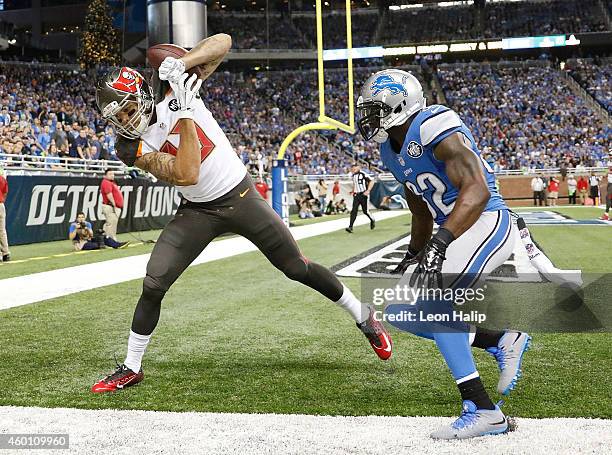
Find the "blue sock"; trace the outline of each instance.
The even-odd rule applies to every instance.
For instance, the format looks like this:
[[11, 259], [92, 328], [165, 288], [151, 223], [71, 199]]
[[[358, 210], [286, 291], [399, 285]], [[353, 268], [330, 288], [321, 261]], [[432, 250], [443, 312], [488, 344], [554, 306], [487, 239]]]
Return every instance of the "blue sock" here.
[[465, 332], [448, 332], [450, 333], [434, 332], [434, 339], [453, 376], [456, 381], [472, 375], [477, 374], [476, 367], [473, 358], [469, 341], [469, 333]]

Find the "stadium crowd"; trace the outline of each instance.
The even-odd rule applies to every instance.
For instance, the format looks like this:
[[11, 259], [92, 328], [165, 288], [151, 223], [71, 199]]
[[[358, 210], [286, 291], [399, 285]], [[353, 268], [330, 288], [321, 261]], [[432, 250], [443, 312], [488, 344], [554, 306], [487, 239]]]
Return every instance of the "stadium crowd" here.
[[[115, 159], [115, 135], [113, 129], [106, 124], [92, 107], [94, 102], [92, 84], [85, 73], [65, 70], [53, 70], [40, 67], [3, 65], [0, 77], [0, 153], [12, 155], [28, 155], [30, 163], [44, 163], [45, 167], [61, 167], [65, 162], [61, 158], [100, 159]], [[10, 167], [11, 162], [2, 164]]]
[[[561, 73], [549, 67], [513, 68], [496, 68], [486, 65], [446, 67], [442, 64], [437, 73], [449, 105], [456, 110], [473, 131], [481, 149], [496, 170], [522, 170], [601, 165], [608, 154], [610, 127], [596, 117], [583, 100], [573, 95]], [[116, 159], [114, 130], [101, 119], [95, 107], [93, 82], [85, 73], [38, 66], [3, 65], [0, 77], [0, 152], [12, 155], [24, 154], [33, 166], [52, 168], [63, 167], [66, 156], [76, 159]], [[318, 120], [316, 70], [259, 72], [252, 75], [224, 72], [216, 73], [205, 82], [203, 91], [206, 104], [230, 139], [244, 163], [254, 172], [268, 172], [283, 140], [295, 127]], [[338, 131], [302, 134], [288, 149], [286, 157], [291, 175], [348, 173], [352, 161], [361, 160], [370, 163], [374, 168], [383, 169], [376, 144], [364, 142], [358, 134], [351, 135]], [[346, 71], [341, 69], [326, 71], [326, 115], [344, 122], [348, 122]], [[363, 82], [376, 68], [357, 68], [355, 72], [356, 98]], [[609, 74], [609, 65], [604, 76], [595, 76], [609, 102], [609, 88], [599, 82]], [[422, 79], [421, 73], [411, 68]]]
[[[419, 8], [396, 9], [385, 11], [374, 5], [352, 13], [352, 29], [353, 45], [357, 47], [375, 44], [385, 44], [521, 36], [530, 36], [607, 31], [603, 8], [598, 0], [547, 0], [549, 1], [487, 3], [481, 11], [470, 5], [442, 7], [431, 5]], [[314, 12], [278, 13], [267, 14], [257, 12], [239, 13], [228, 11], [218, 11], [209, 15], [209, 25], [214, 32], [231, 30], [234, 37], [234, 47], [241, 49], [269, 48], [276, 49], [290, 48], [299, 49], [316, 47], [316, 24]], [[324, 48], [337, 48], [346, 46], [346, 17], [343, 9], [324, 12], [322, 24]]]
[[438, 74], [449, 106], [456, 110], [471, 129], [481, 150], [496, 170], [513, 169], [529, 170], [566, 167], [570, 168], [596, 166], [604, 166], [607, 158], [611, 128], [594, 114], [582, 99], [574, 95], [560, 73], [551, 67], [509, 68], [496, 68], [485, 65], [457, 68], [438, 68]]
[[612, 114], [612, 65], [608, 62], [578, 60], [568, 63], [568, 68], [571, 74], [586, 91], [601, 104], [603, 108]]

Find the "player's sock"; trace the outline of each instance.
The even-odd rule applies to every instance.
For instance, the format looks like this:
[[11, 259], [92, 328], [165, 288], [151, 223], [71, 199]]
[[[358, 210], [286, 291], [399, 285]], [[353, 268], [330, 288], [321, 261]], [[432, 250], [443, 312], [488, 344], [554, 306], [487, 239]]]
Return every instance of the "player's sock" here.
[[437, 346], [444, 358], [458, 386], [463, 399], [473, 401], [479, 409], [494, 409], [494, 406], [484, 389], [475, 366], [469, 342], [469, 332], [456, 332], [450, 333], [438, 332], [434, 332], [434, 338]]
[[128, 341], [128, 349], [126, 358], [124, 364], [134, 372], [138, 373], [140, 370], [143, 357], [147, 346], [150, 340], [151, 335], [140, 335], [130, 330], [130, 333]]
[[479, 327], [476, 327], [476, 329], [473, 340], [471, 343], [472, 346], [483, 349], [486, 349], [490, 347], [494, 347], [498, 345], [499, 341], [505, 332], [503, 331], [490, 330]]
[[472, 401], [476, 405], [478, 409], [486, 409], [491, 410], [495, 409], [495, 406], [488, 395], [477, 372], [475, 372], [476, 377], [470, 374], [471, 379], [464, 380], [467, 378], [456, 381], [463, 401], [468, 400]]
[[364, 304], [358, 299], [354, 295], [350, 289], [343, 284], [343, 292], [341, 297], [335, 303], [349, 312], [353, 318], [357, 323], [361, 323], [368, 319], [369, 315], [369, 310], [368, 306]]

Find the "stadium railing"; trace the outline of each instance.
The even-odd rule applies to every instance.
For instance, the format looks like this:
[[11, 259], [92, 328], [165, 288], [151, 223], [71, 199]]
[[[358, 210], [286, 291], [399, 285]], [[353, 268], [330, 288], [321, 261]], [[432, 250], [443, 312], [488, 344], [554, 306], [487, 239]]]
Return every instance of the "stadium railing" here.
[[[18, 171], [22, 173], [61, 173], [88, 174], [92, 175], [103, 174], [105, 170], [109, 168], [119, 173], [127, 173], [131, 169], [119, 161], [93, 160], [76, 158], [5, 154], [0, 152], [0, 167], [4, 168], [9, 174]], [[561, 168], [545, 168], [547, 169], [513, 170], [504, 170], [496, 172], [496, 176], [557, 175], [561, 173]], [[341, 179], [347, 178], [351, 174], [302, 174], [300, 175], [288, 175], [289, 179], [298, 180]], [[590, 167], [566, 168], [568, 174], [588, 174], [592, 172], [601, 173], [606, 173], [609, 167]], [[377, 173], [378, 178], [382, 180], [394, 180], [392, 174], [387, 172]]]
[[9, 154], [0, 153], [0, 166], [10, 173], [17, 171], [21, 173], [71, 173], [95, 175], [98, 174], [103, 174], [105, 170], [110, 168], [119, 173], [126, 173], [130, 169], [124, 165], [119, 161], [95, 160], [65, 157], [57, 157]]

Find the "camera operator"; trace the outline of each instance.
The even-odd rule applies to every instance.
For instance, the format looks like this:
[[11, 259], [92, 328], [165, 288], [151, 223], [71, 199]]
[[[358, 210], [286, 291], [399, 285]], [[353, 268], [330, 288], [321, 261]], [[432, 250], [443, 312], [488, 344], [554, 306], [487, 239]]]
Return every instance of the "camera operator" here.
[[84, 212], [78, 212], [76, 221], [71, 224], [69, 230], [69, 239], [72, 241], [75, 251], [88, 250], [96, 250], [108, 246], [115, 249], [124, 248], [130, 243], [128, 242], [118, 242], [111, 238], [104, 235], [104, 231], [100, 231], [96, 237], [94, 237], [94, 233], [90, 222], [86, 221]]

